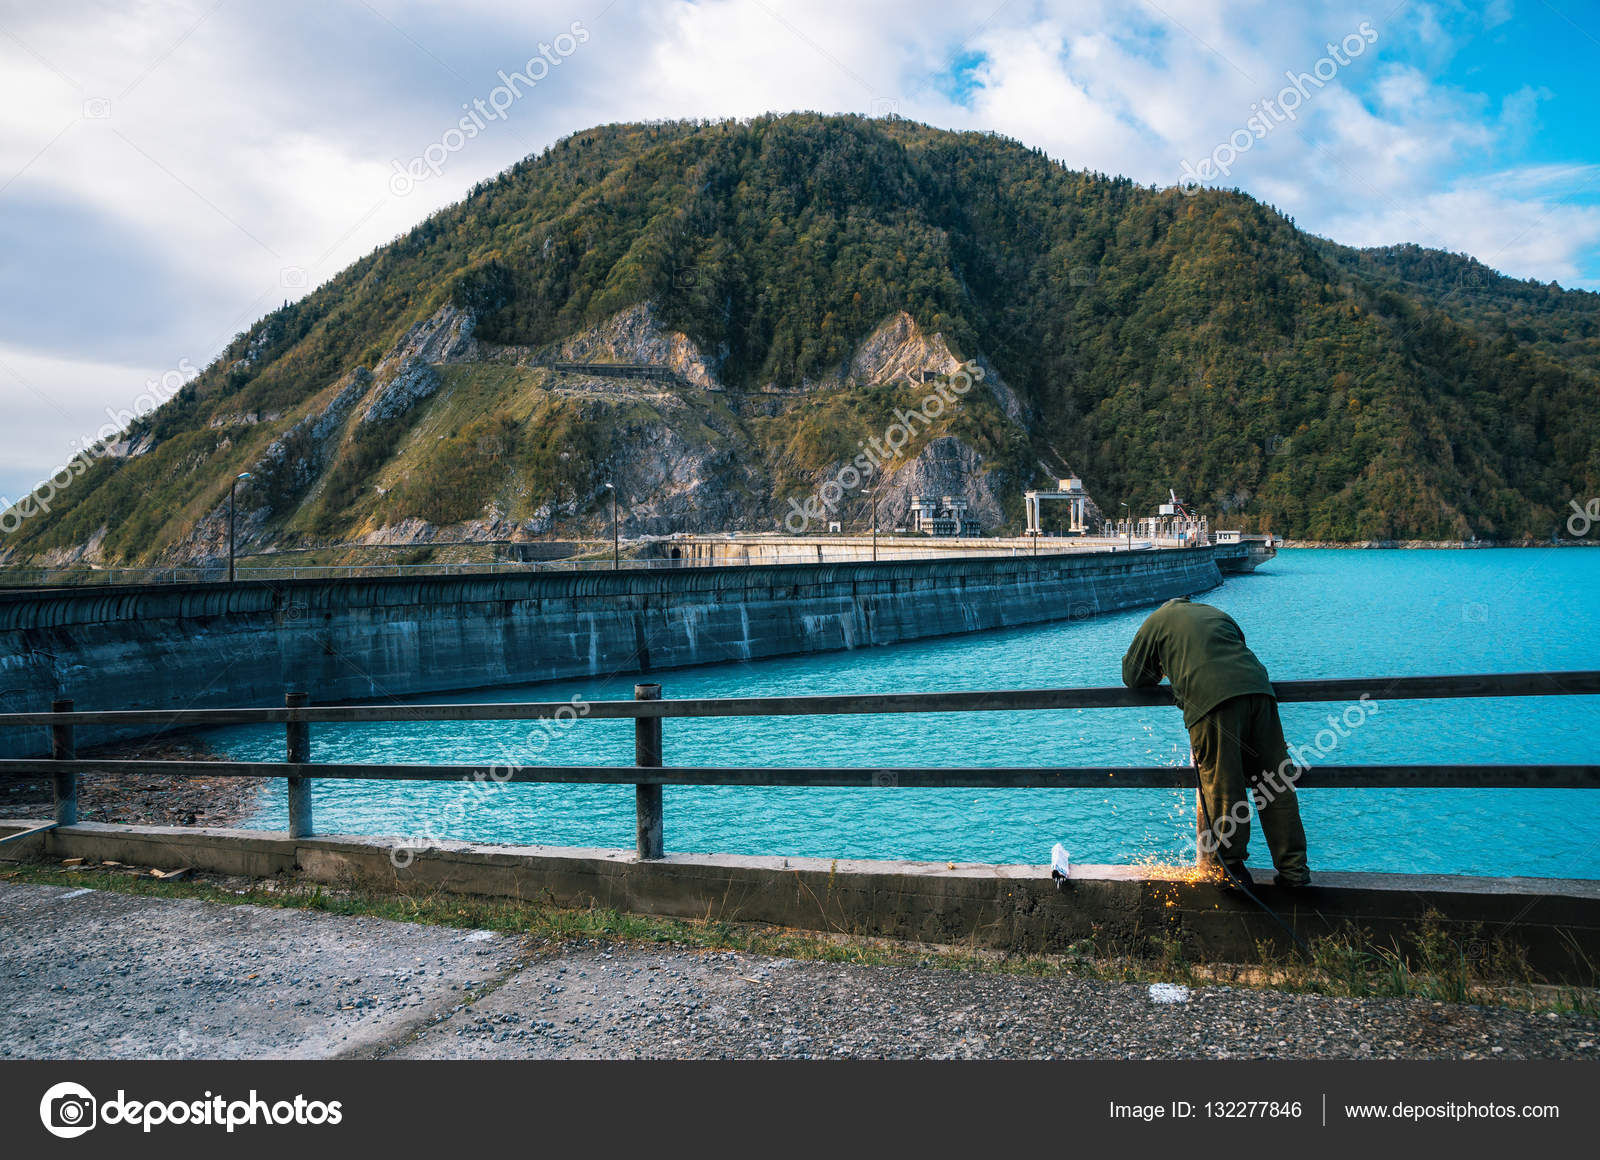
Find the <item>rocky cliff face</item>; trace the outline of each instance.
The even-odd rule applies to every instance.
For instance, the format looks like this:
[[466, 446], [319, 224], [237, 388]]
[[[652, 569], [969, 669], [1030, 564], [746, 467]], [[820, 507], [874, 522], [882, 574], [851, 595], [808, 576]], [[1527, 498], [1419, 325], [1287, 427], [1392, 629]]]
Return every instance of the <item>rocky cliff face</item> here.
[[[249, 468], [252, 478], [237, 496], [235, 535], [240, 550], [258, 550], [274, 543], [270, 522], [277, 513], [274, 494], [314, 492], [338, 450], [360, 426], [393, 420], [435, 394], [442, 384], [436, 366], [475, 360], [481, 352], [473, 334], [476, 319], [471, 312], [449, 305], [412, 326], [372, 370], [357, 366], [332, 387], [321, 401], [268, 446], [264, 455]], [[226, 499], [198, 522], [189, 536], [165, 554], [166, 562], [184, 563], [226, 555], [228, 506]]]
[[381, 377], [387, 365], [412, 359], [431, 364], [470, 361], [479, 355], [479, 344], [473, 336], [477, 317], [470, 311], [453, 305], [442, 307], [427, 319], [412, 326], [391, 352], [380, 363], [376, 371]]
[[907, 312], [900, 312], [879, 326], [860, 346], [850, 364], [849, 376], [859, 382], [876, 385], [900, 380], [921, 381], [923, 371], [947, 375], [957, 369], [961, 363], [950, 350], [941, 333], [924, 334]]
[[[250, 477], [235, 496], [234, 535], [239, 551], [268, 542], [267, 521], [274, 512], [270, 501], [262, 502], [265, 495], [280, 489], [302, 489], [313, 485], [326, 468], [339, 433], [363, 400], [387, 390], [388, 381], [379, 381], [365, 367], [355, 368], [324, 393], [321, 405], [315, 407], [267, 447], [265, 454], [250, 467]], [[203, 561], [227, 555], [229, 537], [229, 501], [227, 497], [196, 523], [190, 535], [164, 554], [163, 562], [177, 564]]]
[[[888, 317], [860, 346], [838, 376], [789, 393], [729, 391], [717, 376], [717, 361], [685, 335], [663, 327], [648, 301], [551, 345], [537, 349], [480, 341], [473, 310], [448, 304], [410, 327], [373, 366], [351, 369], [295, 414], [239, 413], [212, 425], [230, 440], [269, 426], [279, 431], [248, 466], [252, 478], [239, 486], [235, 528], [239, 552], [302, 545], [311, 538], [296, 528], [360, 464], [370, 475], [353, 492], [371, 502], [406, 495], [407, 482], [434, 469], [442, 446], [489, 421], [510, 424], [468, 447], [465, 477], [482, 490], [466, 506], [477, 514], [443, 521], [395, 501], [317, 541], [423, 546], [443, 541], [514, 541], [549, 535], [608, 536], [612, 517], [607, 481], [616, 485], [623, 535], [783, 530], [790, 499], [843, 481], [834, 507], [808, 530], [822, 532], [835, 517], [853, 530], [869, 525], [874, 502], [880, 528], [906, 524], [913, 495], [960, 496], [987, 532], [1003, 525], [1005, 495], [1020, 484], [974, 445], [973, 436], [1012, 426], [1022, 414], [1013, 394], [982, 361], [974, 363], [974, 389], [958, 397], [946, 384], [964, 365], [941, 334], [924, 332], [907, 313]], [[216, 560], [228, 551], [227, 499], [225, 494], [158, 558], [168, 565]], [[504, 452], [507, 439], [519, 446], [535, 445], [557, 421], [566, 444], [555, 451], [552, 466], [573, 476], [568, 486], [554, 485]], [[818, 458], [807, 448], [838, 443], [848, 426], [859, 449], [874, 440], [885, 452], [873, 470], [850, 480], [851, 455]], [[550, 370], [552, 362], [668, 367], [677, 381], [644, 380]], [[103, 528], [83, 543], [50, 553], [49, 564], [103, 563]], [[940, 412], [912, 425], [903, 444], [895, 435], [897, 419], [922, 408]], [[862, 388], [878, 391], [878, 411], [855, 407]], [[478, 385], [497, 374], [505, 385], [489, 393]]]
[[[471, 318], [450, 307], [412, 330], [378, 366], [363, 401], [362, 423], [391, 419], [412, 406], [426, 406], [441, 389], [441, 369], [509, 365], [541, 376], [539, 393], [575, 406], [577, 426], [604, 438], [603, 468], [569, 496], [551, 496], [528, 507], [487, 498], [481, 516], [445, 527], [413, 515], [361, 533], [363, 543], [426, 544], [439, 540], [523, 539], [564, 529], [602, 536], [611, 529], [609, 481], [617, 487], [623, 535], [782, 530], [790, 508], [776, 492], [786, 469], [783, 438], [818, 421], [816, 415], [863, 385], [900, 391], [906, 398], [901, 415], [941, 396], [935, 385], [963, 367], [941, 335], [924, 333], [907, 313], [889, 318], [860, 346], [841, 379], [818, 383], [796, 397], [780, 400], [724, 390], [713, 360], [685, 335], [664, 328], [647, 302], [539, 351], [474, 340]], [[915, 439], [854, 487], [842, 488], [835, 507], [808, 529], [821, 532], [834, 517], [853, 527], [870, 521], [869, 503], [877, 503], [880, 527], [904, 525], [915, 495], [960, 496], [986, 531], [1005, 522], [1003, 489], [1014, 485], [961, 436], [942, 432], [963, 400], [946, 388], [938, 421], [915, 427]], [[605, 363], [669, 367], [677, 384], [544, 370], [549, 363]], [[1008, 388], [985, 371], [976, 376], [1000, 407], [991, 418], [1008, 423], [1018, 407]], [[819, 492], [849, 467], [850, 458], [815, 465], [801, 478]], [[862, 436], [878, 439], [895, 425], [892, 410]]]
[[908, 526], [913, 496], [936, 497], [950, 496], [967, 502], [969, 518], [976, 520], [986, 532], [995, 530], [1003, 522], [1002, 498], [997, 492], [997, 482], [975, 449], [955, 437], [945, 436], [930, 440], [916, 457], [889, 473], [877, 496], [880, 527]]
[[721, 389], [706, 358], [685, 334], [663, 330], [652, 304], [645, 303], [619, 313], [601, 325], [567, 339], [544, 352], [552, 362], [629, 364], [668, 367], [689, 385], [703, 389]]

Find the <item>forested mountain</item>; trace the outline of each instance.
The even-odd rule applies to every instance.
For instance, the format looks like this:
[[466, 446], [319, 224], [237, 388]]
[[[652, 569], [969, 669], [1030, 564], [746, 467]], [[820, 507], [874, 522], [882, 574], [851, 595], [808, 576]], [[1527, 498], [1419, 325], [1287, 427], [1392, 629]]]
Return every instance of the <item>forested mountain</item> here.
[[[781, 530], [790, 499], [811, 494], [932, 388], [922, 378], [972, 363], [982, 382], [897, 451], [875, 496], [885, 526], [902, 520], [912, 490], [960, 490], [993, 529], [1021, 528], [1021, 490], [1072, 470], [1106, 510], [1146, 509], [1172, 487], [1226, 524], [1316, 539], [1548, 539], [1573, 500], [1600, 494], [1600, 296], [1505, 278], [1464, 257], [1406, 247], [1359, 252], [1304, 233], [1280, 213], [1236, 192], [1161, 190], [1066, 167], [1008, 138], [848, 116], [788, 115], [744, 122], [613, 125], [578, 133], [518, 165], [239, 336], [218, 361], [1, 542], [6, 559], [123, 561], [190, 558], [217, 552], [229, 479], [251, 470], [239, 493], [245, 538], [254, 545], [333, 542], [592, 532], [609, 525], [608, 480], [623, 492], [623, 532]], [[555, 369], [554, 364], [631, 363], [670, 368], [672, 376], [641, 380]], [[831, 517], [862, 526], [866, 488], [846, 492]]]

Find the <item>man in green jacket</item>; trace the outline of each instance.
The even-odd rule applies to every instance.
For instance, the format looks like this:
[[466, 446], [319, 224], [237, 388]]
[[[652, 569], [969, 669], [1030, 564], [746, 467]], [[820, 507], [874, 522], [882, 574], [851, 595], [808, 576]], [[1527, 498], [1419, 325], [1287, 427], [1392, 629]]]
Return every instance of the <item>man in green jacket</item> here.
[[1247, 787], [1255, 791], [1257, 813], [1281, 886], [1298, 887], [1310, 884], [1306, 841], [1294, 790], [1295, 768], [1288, 756], [1274, 691], [1264, 667], [1248, 647], [1237, 623], [1222, 610], [1181, 598], [1169, 601], [1144, 620], [1123, 660], [1123, 681], [1129, 687], [1154, 687], [1167, 675], [1190, 737], [1211, 833], [1201, 837], [1202, 860], [1214, 854], [1241, 883], [1251, 884], [1245, 864], [1249, 830]]

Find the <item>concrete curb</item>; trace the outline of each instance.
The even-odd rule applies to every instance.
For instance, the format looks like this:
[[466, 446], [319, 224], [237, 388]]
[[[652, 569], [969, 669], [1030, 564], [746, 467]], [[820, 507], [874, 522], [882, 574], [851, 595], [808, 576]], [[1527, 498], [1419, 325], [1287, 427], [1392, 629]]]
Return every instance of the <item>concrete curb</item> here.
[[[73, 858], [261, 877], [294, 874], [319, 883], [393, 891], [414, 889], [683, 918], [758, 922], [818, 931], [1025, 952], [1061, 953], [1083, 938], [1103, 949], [1145, 950], [1163, 939], [1175, 939], [1193, 959], [1252, 963], [1262, 942], [1288, 953], [1289, 940], [1270, 918], [1241, 896], [1213, 886], [1153, 877], [1142, 867], [1080, 866], [1060, 892], [1043, 867], [683, 854], [642, 862], [629, 850], [449, 843], [418, 852], [406, 869], [397, 869], [390, 854], [410, 850], [403, 839], [359, 837], [290, 838], [281, 833], [184, 827], [143, 827], [86, 823], [0, 846], [0, 861]], [[1382, 944], [1405, 941], [1430, 911], [1470, 957], [1499, 937], [1524, 949], [1534, 970], [1550, 980], [1593, 986], [1600, 957], [1600, 881], [1327, 873], [1311, 895], [1261, 885], [1256, 893], [1303, 937], [1360, 933]], [[0, 821], [0, 837], [32, 823]]]

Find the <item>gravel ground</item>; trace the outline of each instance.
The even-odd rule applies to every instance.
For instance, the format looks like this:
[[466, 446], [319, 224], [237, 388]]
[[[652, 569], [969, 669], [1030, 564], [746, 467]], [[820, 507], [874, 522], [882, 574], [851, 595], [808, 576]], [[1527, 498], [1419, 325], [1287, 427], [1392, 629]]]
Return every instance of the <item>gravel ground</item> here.
[[1148, 986], [987, 974], [965, 971], [837, 965], [719, 953], [615, 947], [571, 949], [521, 965], [495, 990], [393, 1050], [405, 1058], [1116, 1058], [1141, 1059], [1306, 1058], [1600, 1058], [1600, 1020], [1408, 1000], [1347, 1000], [1222, 986], [1195, 988], [1187, 1002], [1157, 1003]]
[[[262, 779], [187, 777], [164, 775], [129, 775], [89, 772], [79, 777], [79, 808], [82, 821], [116, 824], [234, 826], [252, 814], [258, 805]], [[53, 810], [53, 791], [50, 779], [0, 777], [0, 818], [49, 820]], [[221, 757], [197, 741], [160, 740], [148, 742], [134, 742], [101, 748], [83, 756], [94, 758], [152, 760], [217, 760]]]
[[1158, 1003], [1149, 986], [925, 968], [840, 965], [650, 946], [569, 944], [557, 950], [533, 950], [504, 935], [316, 912], [0, 882], [0, 1058], [322, 1058], [346, 1056], [420, 1058], [1600, 1058], [1600, 1019], [1406, 1000], [1346, 1000], [1226, 986], [1197, 986], [1184, 1002]]
[[499, 935], [297, 910], [137, 896], [52, 886], [0, 884], [0, 1058], [325, 1058], [382, 1046], [419, 1022], [448, 1016], [468, 989], [504, 975], [519, 958], [514, 941]]

